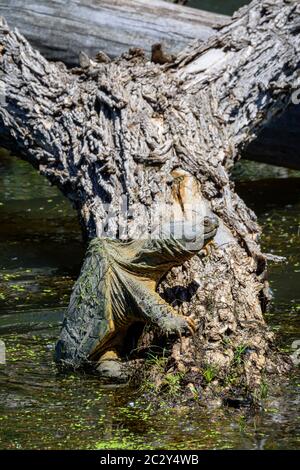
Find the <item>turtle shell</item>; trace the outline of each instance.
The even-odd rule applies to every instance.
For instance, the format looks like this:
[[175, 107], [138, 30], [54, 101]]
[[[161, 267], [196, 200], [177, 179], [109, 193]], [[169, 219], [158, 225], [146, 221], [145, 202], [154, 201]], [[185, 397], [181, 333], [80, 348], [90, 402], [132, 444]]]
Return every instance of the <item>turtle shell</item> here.
[[[57, 342], [55, 355], [57, 362], [64, 366], [76, 368], [98, 360], [106, 348], [113, 345], [130, 324], [137, 320], [148, 321], [157, 324], [157, 316], [163, 311], [167, 316], [171, 307], [159, 297], [155, 290], [160, 279], [170, 269], [174, 266], [182, 264], [194, 255], [196, 251], [187, 249], [186, 245], [189, 240], [176, 240], [171, 232], [168, 239], [148, 239], [123, 242], [106, 238], [95, 238], [90, 242], [80, 275], [74, 286], [67, 313], [64, 319], [59, 341]], [[215, 231], [217, 224], [211, 224]], [[200, 248], [204, 244], [202, 239]], [[196, 234], [192, 233], [194, 239]]]
[[93, 239], [90, 244], [78, 279], [75, 284], [72, 292], [68, 309], [64, 319], [60, 337], [56, 345], [55, 356], [55, 360], [62, 365], [76, 368], [89, 361], [89, 354], [110, 331], [110, 323], [112, 322], [111, 311], [107, 298], [109, 261], [105, 253], [102, 239]]

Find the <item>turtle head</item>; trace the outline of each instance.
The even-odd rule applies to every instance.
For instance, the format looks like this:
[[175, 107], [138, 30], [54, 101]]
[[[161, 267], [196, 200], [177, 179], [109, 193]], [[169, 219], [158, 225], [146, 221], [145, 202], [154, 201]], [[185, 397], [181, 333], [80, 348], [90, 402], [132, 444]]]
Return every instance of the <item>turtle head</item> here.
[[205, 244], [211, 240], [212, 239], [213, 239], [216, 234], [219, 224], [218, 218], [214, 215], [209, 215], [211, 216], [205, 216], [203, 220], [204, 229], [203, 233], [204, 237], [204, 242]]
[[216, 234], [219, 224], [218, 218], [212, 214], [213, 215], [203, 217], [192, 224], [185, 224], [185, 227], [183, 241], [186, 247], [189, 251], [196, 252], [200, 251], [209, 241], [213, 239]]
[[219, 225], [218, 218], [213, 215], [198, 218], [195, 222], [192, 222], [184, 219], [169, 222], [162, 227], [162, 238], [168, 238], [172, 237], [180, 241], [189, 251], [196, 252], [201, 250], [215, 235]]

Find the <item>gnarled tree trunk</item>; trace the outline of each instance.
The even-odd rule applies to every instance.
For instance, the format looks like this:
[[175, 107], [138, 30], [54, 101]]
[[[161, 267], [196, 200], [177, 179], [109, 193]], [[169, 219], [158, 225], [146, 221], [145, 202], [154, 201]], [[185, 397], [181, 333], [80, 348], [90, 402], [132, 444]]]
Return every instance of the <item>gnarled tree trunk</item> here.
[[[263, 1], [254, 0], [251, 5], [243, 8], [233, 18], [231, 23], [221, 29], [216, 36], [204, 43], [194, 42], [178, 55], [173, 63], [160, 65], [147, 61], [140, 50], [133, 50], [109, 63], [90, 62], [84, 69], [67, 69], [62, 65], [47, 62], [19, 33], [10, 31], [3, 20], [0, 31], [1, 56], [0, 60], [1, 80], [5, 99], [0, 111], [0, 131], [2, 145], [29, 161], [70, 199], [77, 209], [84, 232], [90, 238], [103, 236], [133, 238], [141, 233], [140, 228], [149, 226], [161, 208], [174, 202], [175, 171], [187, 174], [197, 185], [196, 202], [218, 216], [220, 225], [213, 248], [207, 256], [195, 256], [187, 263], [170, 271], [159, 287], [159, 292], [183, 314], [194, 312], [201, 324], [197, 334], [172, 343], [168, 367], [184, 372], [185, 381], [198, 388], [203, 382], [203, 368], [210, 367], [218, 372], [218, 377], [223, 380], [238, 363], [245, 387], [252, 388], [259, 383], [263, 371], [284, 367], [280, 360], [275, 366], [271, 356], [273, 338], [264, 321], [263, 314], [267, 300], [266, 262], [259, 246], [259, 230], [255, 215], [236, 194], [228, 173], [241, 151], [256, 137], [268, 120], [285, 109], [290, 99], [291, 92], [298, 87], [297, 68], [300, 56], [299, 3], [287, 0]], [[128, 217], [125, 222], [119, 204], [126, 197], [128, 202]], [[181, 207], [184, 216], [185, 204], [193, 203], [187, 196]], [[242, 365], [235, 358], [243, 351]]]
[[[113, 58], [127, 51], [130, 46], [143, 48], [150, 59], [151, 47], [154, 43], [162, 43], [169, 53], [176, 54], [192, 40], [205, 41], [214, 35], [218, 26], [226, 24], [230, 19], [226, 16], [166, 2], [162, 0], [125, 0], [67, 0], [40, 0], [27, 2], [23, 0], [0, 0], [0, 15], [5, 17], [11, 27], [15, 27], [49, 60], [61, 60], [69, 66], [78, 65], [80, 50], [93, 57], [100, 49]], [[300, 114], [299, 95], [295, 95], [295, 99], [279, 119], [272, 120], [257, 138], [242, 153], [242, 158], [268, 163], [294, 169], [300, 169], [300, 136], [298, 129]]]

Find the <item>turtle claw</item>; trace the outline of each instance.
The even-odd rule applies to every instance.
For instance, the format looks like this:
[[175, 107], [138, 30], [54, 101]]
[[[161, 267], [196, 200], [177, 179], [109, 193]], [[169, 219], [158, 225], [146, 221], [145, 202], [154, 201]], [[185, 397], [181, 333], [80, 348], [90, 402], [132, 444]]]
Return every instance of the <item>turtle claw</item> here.
[[195, 317], [191, 315], [188, 317], [186, 317], [186, 321], [188, 325], [189, 331], [193, 336], [199, 327], [199, 321], [198, 321], [194, 318]]
[[177, 314], [173, 314], [162, 318], [162, 320], [159, 325], [160, 329], [167, 335], [176, 334], [179, 336], [184, 335], [194, 335], [198, 327], [197, 322], [192, 318]]
[[187, 317], [186, 318], [186, 319], [190, 326], [193, 331], [193, 335], [199, 328], [200, 324], [200, 321], [193, 312], [192, 314]]

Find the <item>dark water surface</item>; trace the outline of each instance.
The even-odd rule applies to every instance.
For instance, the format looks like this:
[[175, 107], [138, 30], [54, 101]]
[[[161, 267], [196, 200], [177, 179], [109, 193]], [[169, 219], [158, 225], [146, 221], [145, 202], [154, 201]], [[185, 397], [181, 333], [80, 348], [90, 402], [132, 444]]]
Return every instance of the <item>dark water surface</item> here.
[[[60, 376], [52, 362], [53, 346], [56, 340], [63, 312], [66, 307], [72, 285], [78, 273], [83, 254], [80, 231], [75, 214], [67, 201], [27, 164], [1, 152], [0, 157], [0, 334], [7, 347], [7, 366], [0, 366], [0, 448], [13, 449], [148, 449], [235, 449], [292, 449], [299, 448], [299, 422], [300, 384], [299, 375], [294, 375], [288, 383], [283, 383], [283, 394], [271, 389], [267, 394], [262, 410], [254, 414], [248, 410], [216, 409], [206, 410], [196, 404], [191, 408], [166, 408], [158, 414], [147, 402], [141, 403], [138, 392], [125, 388], [103, 387], [97, 379], [74, 375]], [[300, 176], [283, 169], [273, 169], [246, 163], [237, 168], [238, 190], [247, 203], [255, 210], [264, 229], [263, 242], [264, 251], [287, 256], [288, 264], [270, 266], [270, 279], [274, 294], [274, 303], [267, 317], [269, 323], [276, 332], [282, 349], [292, 352], [292, 342], [300, 339]], [[192, 0], [189, 5], [229, 14], [239, 6], [249, 2], [216, 0]]]
[[222, 14], [231, 15], [239, 8], [242, 6], [250, 3], [250, 0], [188, 0], [187, 5], [196, 8]]

